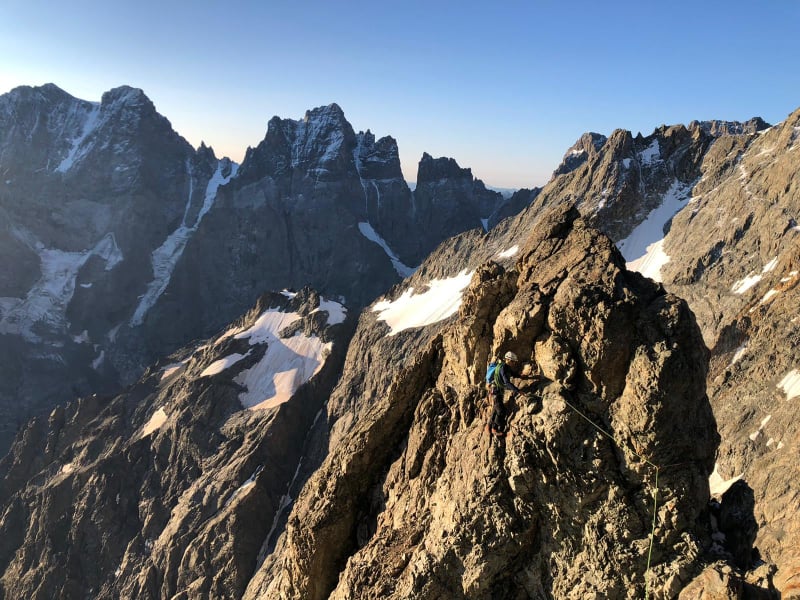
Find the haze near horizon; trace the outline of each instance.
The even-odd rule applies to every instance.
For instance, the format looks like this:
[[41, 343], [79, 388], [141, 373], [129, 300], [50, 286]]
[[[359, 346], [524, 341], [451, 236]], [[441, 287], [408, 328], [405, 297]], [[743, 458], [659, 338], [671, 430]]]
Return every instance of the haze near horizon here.
[[658, 6], [640, 2], [590, 3], [511, 2], [490, 6], [467, 3], [352, 3], [344, 7], [335, 3], [241, 2], [227, 5], [223, 12], [217, 3], [177, 1], [166, 5], [147, 0], [130, 7], [87, 0], [56, 6], [40, 1], [7, 0], [0, 9], [0, 95], [20, 85], [53, 83], [78, 98], [97, 101], [105, 91], [124, 84], [142, 89], [178, 132], [196, 147], [203, 141], [217, 152], [241, 162], [246, 148], [262, 141], [270, 117], [300, 119], [307, 109], [336, 102], [356, 131], [369, 129], [378, 137], [389, 135], [397, 139], [405, 178], [414, 182], [421, 153], [451, 157], [490, 186], [512, 188], [544, 185], [568, 148], [587, 130], [607, 135], [619, 127], [647, 135], [660, 125], [715, 119], [744, 121], [758, 115], [774, 125], [800, 106], [800, 78], [793, 76], [797, 62], [796, 26], [800, 19], [799, 2], [779, 2], [757, 6], [743, 2], [677, 2]]

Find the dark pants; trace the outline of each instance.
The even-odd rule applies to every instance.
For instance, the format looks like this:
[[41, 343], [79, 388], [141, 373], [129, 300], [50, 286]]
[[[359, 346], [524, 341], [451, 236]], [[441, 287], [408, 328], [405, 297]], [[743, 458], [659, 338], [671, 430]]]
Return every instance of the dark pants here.
[[504, 390], [493, 386], [491, 389], [492, 407], [492, 412], [490, 420], [490, 427], [494, 430], [505, 432], [506, 426], [506, 410], [503, 402]]

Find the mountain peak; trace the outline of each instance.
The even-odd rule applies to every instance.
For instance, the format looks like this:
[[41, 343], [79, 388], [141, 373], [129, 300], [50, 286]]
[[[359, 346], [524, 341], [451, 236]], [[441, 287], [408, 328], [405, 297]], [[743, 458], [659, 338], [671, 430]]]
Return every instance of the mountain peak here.
[[153, 111], [155, 108], [150, 100], [141, 89], [124, 85], [111, 89], [103, 94], [101, 101], [103, 105], [109, 104], [130, 107], [150, 107]]
[[461, 168], [453, 158], [445, 157], [434, 158], [425, 151], [419, 163], [418, 169], [417, 182], [418, 186], [422, 183], [432, 181], [436, 181], [447, 178], [460, 179], [468, 179], [471, 183], [473, 176], [470, 168]]

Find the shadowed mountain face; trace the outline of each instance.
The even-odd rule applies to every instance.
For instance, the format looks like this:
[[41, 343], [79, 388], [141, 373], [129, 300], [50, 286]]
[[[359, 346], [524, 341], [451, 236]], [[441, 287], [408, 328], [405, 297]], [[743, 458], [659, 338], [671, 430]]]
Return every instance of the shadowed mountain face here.
[[268, 294], [230, 328], [201, 345], [186, 348], [148, 370], [139, 382], [116, 397], [90, 396], [28, 424], [0, 466], [0, 499], [4, 508], [0, 526], [0, 598], [159, 598], [176, 596], [216, 598], [240, 597], [281, 516], [281, 512], [307, 467], [300, 463], [306, 438], [340, 372], [353, 326], [342, 306], [306, 288], [298, 293]]
[[437, 181], [437, 192], [425, 194], [425, 209], [416, 210], [413, 194], [402, 178], [396, 142], [388, 137], [376, 141], [370, 132], [355, 134], [338, 105], [314, 109], [300, 121], [271, 119], [264, 142], [249, 151], [241, 168], [204, 146], [196, 150], [183, 140], [140, 90], [124, 87], [107, 92], [99, 104], [77, 100], [51, 84], [38, 88], [18, 88], [0, 98], [0, 359], [0, 449], [6, 448], [14, 432], [30, 415], [44, 413], [57, 404], [84, 394], [113, 392], [137, 379], [149, 363], [199, 337], [209, 336], [246, 310], [265, 289], [298, 288], [309, 284], [358, 308], [404, 278], [444, 238], [521, 207], [532, 195], [511, 204], [457, 167]]

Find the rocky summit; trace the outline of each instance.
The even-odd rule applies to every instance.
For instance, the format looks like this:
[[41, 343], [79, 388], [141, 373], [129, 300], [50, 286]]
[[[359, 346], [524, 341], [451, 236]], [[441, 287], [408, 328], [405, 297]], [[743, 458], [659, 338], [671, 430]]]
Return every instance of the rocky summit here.
[[[361, 318], [342, 377], [327, 406], [331, 435], [330, 454], [304, 488], [289, 517], [286, 532], [249, 585], [244, 598], [601, 598], [674, 597], [700, 568], [696, 525], [706, 510], [708, 480], [719, 439], [705, 389], [706, 356], [697, 326], [685, 303], [639, 275], [625, 271], [623, 258], [609, 240], [583, 223], [573, 209], [547, 214], [530, 231], [516, 261], [506, 268], [490, 260], [472, 272], [456, 317], [427, 326], [405, 328], [388, 313], [405, 295], [375, 306]], [[511, 406], [510, 431], [502, 439], [489, 434], [484, 374], [489, 357], [511, 349], [532, 366], [535, 374]], [[656, 509], [652, 552], [649, 543]]]

